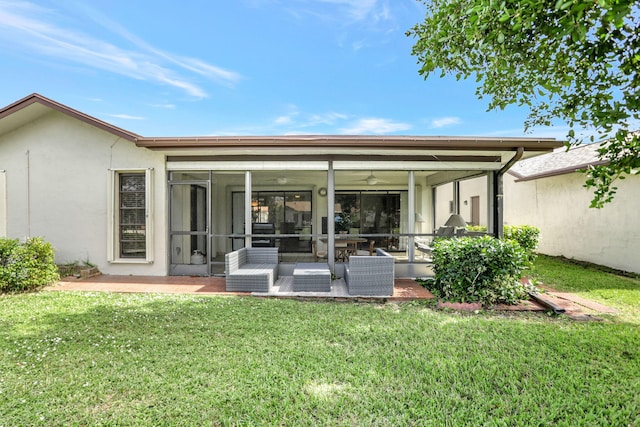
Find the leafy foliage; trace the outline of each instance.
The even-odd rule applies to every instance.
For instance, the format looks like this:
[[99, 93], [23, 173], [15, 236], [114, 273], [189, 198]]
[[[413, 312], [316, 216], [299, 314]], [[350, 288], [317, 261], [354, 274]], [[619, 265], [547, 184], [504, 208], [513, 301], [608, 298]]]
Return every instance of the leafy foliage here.
[[478, 232], [486, 232], [487, 230], [487, 226], [481, 225], [468, 225], [465, 227], [467, 231]]
[[527, 297], [526, 291], [520, 280], [521, 275], [526, 263], [526, 253], [517, 242], [510, 240], [501, 240], [488, 236], [477, 238], [468, 237], [447, 239], [441, 239], [433, 243], [433, 266], [435, 274], [432, 290], [441, 298], [448, 301], [469, 302], [480, 302], [487, 306], [498, 303], [514, 304]]
[[516, 241], [525, 252], [527, 260], [530, 262], [534, 261], [536, 256], [534, 252], [538, 246], [540, 231], [537, 227], [528, 225], [523, 225], [519, 226], [504, 226], [504, 238], [507, 239]]
[[407, 34], [417, 39], [412, 51], [422, 65], [419, 73], [426, 78], [438, 68], [442, 76], [453, 73], [457, 79], [474, 77], [478, 83], [476, 93], [479, 98], [489, 97], [488, 109], [502, 109], [511, 104], [528, 107], [530, 112], [525, 124], [527, 130], [539, 125], [550, 125], [556, 118], [569, 124], [568, 146], [581, 144], [583, 140], [573, 128], [581, 128], [594, 132], [604, 141], [598, 154], [603, 163], [588, 168], [585, 186], [595, 188], [591, 206], [600, 208], [613, 199], [617, 188], [612, 183], [626, 174], [637, 173], [640, 166], [640, 134], [631, 132], [630, 127], [640, 119], [640, 77], [638, 73], [640, 66], [640, 9], [636, 0], [504, 0], [465, 0], [452, 2], [445, 0], [426, 0], [427, 14], [424, 22], [413, 27]]
[[0, 292], [6, 292], [32, 290], [49, 284], [59, 279], [58, 269], [54, 261], [54, 251], [52, 245], [41, 238], [31, 238], [22, 244], [16, 239], [0, 239]]

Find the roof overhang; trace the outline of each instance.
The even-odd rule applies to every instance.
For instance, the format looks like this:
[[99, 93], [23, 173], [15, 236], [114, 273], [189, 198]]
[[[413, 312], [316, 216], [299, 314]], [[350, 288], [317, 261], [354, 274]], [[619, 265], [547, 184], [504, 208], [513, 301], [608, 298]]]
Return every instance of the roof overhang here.
[[27, 124], [53, 111], [57, 111], [77, 119], [81, 121], [128, 140], [133, 141], [140, 137], [134, 133], [122, 129], [64, 105], [38, 94], [34, 93], [5, 107], [0, 110], [0, 135], [4, 134]]
[[[422, 167], [442, 169], [438, 166], [457, 164], [473, 164], [482, 169], [498, 169], [509, 161], [519, 149], [523, 152], [522, 159], [550, 152], [564, 144], [554, 139], [534, 138], [446, 137], [404, 136], [354, 136], [304, 135], [297, 136], [196, 137], [192, 138], [141, 138], [135, 143], [139, 146], [164, 153], [171, 162], [201, 162], [280, 160], [302, 161], [329, 160], [342, 163], [355, 162], [361, 165], [366, 161], [366, 168], [390, 167], [391, 163], [407, 162], [420, 163]], [[383, 161], [384, 165], [376, 164]]]
[[498, 169], [509, 162], [520, 151], [523, 159], [550, 152], [564, 144], [552, 138], [518, 138], [422, 136], [308, 135], [274, 136], [214, 136], [192, 137], [143, 137], [110, 124], [37, 94], [32, 94], [0, 110], [0, 135], [27, 124], [52, 111], [57, 111], [133, 142], [138, 146], [165, 154], [170, 162], [277, 161], [299, 161], [330, 160], [354, 167], [359, 165], [369, 169], [410, 164], [432, 169], [457, 168], [467, 165], [488, 170]]

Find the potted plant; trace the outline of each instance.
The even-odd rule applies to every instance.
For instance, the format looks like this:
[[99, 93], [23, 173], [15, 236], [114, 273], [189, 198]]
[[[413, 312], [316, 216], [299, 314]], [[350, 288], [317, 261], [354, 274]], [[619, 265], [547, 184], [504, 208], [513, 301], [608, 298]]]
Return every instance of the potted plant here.
[[342, 234], [347, 234], [352, 224], [352, 220], [350, 214], [346, 213], [347, 212], [343, 212], [335, 215], [335, 230]]

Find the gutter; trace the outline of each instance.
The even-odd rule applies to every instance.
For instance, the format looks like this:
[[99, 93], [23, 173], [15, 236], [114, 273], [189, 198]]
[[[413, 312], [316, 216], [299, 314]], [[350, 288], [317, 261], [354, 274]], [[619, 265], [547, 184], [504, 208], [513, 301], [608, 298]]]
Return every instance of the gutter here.
[[503, 175], [519, 160], [522, 158], [524, 151], [524, 147], [518, 147], [516, 153], [513, 158], [508, 161], [498, 172], [498, 175], [502, 176]]

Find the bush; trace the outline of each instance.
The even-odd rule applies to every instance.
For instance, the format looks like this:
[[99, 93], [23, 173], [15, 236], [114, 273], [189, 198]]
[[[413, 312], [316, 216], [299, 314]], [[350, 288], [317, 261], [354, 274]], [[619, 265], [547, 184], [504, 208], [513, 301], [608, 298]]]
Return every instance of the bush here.
[[465, 227], [467, 231], [478, 232], [486, 232], [487, 230], [487, 226], [479, 225], [468, 225]]
[[54, 261], [54, 251], [52, 245], [41, 238], [29, 238], [24, 244], [15, 239], [0, 239], [0, 292], [10, 292], [32, 290], [52, 283], [59, 279], [58, 269]]
[[534, 261], [536, 256], [534, 252], [538, 246], [540, 231], [537, 227], [528, 225], [523, 225], [519, 226], [504, 226], [504, 238], [510, 240], [515, 240], [525, 251], [527, 256], [527, 260], [530, 264]]
[[488, 236], [478, 238], [466, 237], [461, 238], [443, 239], [433, 243], [433, 265], [435, 276], [431, 290], [443, 300], [461, 302], [480, 302], [485, 305], [491, 305], [499, 303], [515, 304], [528, 296], [520, 280], [522, 272], [526, 264], [526, 252], [513, 240], [501, 240]]

